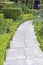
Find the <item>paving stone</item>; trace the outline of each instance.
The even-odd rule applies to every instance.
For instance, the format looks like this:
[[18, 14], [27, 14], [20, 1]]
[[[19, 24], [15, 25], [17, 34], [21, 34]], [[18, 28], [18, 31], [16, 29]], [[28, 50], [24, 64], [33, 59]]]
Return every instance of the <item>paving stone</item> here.
[[19, 34], [17, 35], [23, 35], [24, 34], [24, 30], [17, 30], [15, 33], [15, 35]]
[[26, 61], [26, 65], [43, 65], [43, 58], [34, 58], [30, 59], [27, 59]]
[[25, 60], [26, 64], [27, 65], [33, 65], [33, 60], [31, 59], [27, 59]]
[[25, 61], [23, 60], [8, 60], [10, 61], [6, 61], [5, 60], [4, 65], [25, 65]]
[[17, 40], [18, 39], [24, 39], [24, 35], [15, 35], [13, 38], [14, 41], [16, 37]]
[[40, 57], [38, 58], [43, 57], [43, 53], [39, 47], [34, 47], [30, 46], [32, 47], [25, 48], [25, 51], [27, 58], [31, 58]]
[[34, 46], [38, 47], [36, 46], [40, 46], [40, 45], [38, 41], [33, 39], [34, 40], [30, 39], [27, 39], [29, 40], [25, 40], [26, 45], [27, 47], [32, 46], [32, 47]]
[[25, 47], [25, 42], [22, 40], [13, 40], [15, 41], [11, 41], [10, 44], [10, 48], [20, 48], [18, 47], [22, 48], [20, 47]]
[[35, 34], [36, 33], [31, 32], [31, 34], [29, 30], [28, 32], [25, 32], [26, 37], [27, 36], [36, 37]]
[[18, 30], [20, 31], [16, 31], [12, 39], [12, 40], [16, 38], [24, 35], [24, 31]]
[[8, 49], [6, 55], [6, 60], [14, 60], [19, 59], [17, 60], [21, 59], [25, 59], [26, 58], [25, 55], [23, 48], [19, 48], [15, 49]]

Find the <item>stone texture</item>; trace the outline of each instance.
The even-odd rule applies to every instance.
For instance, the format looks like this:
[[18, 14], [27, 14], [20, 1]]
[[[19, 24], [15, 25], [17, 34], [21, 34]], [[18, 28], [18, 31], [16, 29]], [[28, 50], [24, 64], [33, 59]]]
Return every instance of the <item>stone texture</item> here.
[[22, 48], [17, 48], [15, 49], [8, 49], [6, 53], [6, 60], [14, 60], [19, 59], [17, 60], [21, 59], [25, 59], [26, 57], [25, 56], [24, 49]]
[[23, 48], [21, 47], [25, 48], [25, 44], [24, 41], [19, 40], [21, 41], [17, 40], [15, 41], [11, 41], [10, 48], [14, 48], [12, 49], [16, 48], [20, 48], [18, 47]]
[[43, 53], [40, 49], [39, 47], [32, 47], [32, 46], [28, 48], [25, 48], [25, 51], [27, 58], [34, 58], [38, 57], [39, 58], [43, 57]]
[[34, 58], [30, 59], [27, 59], [26, 61], [26, 65], [43, 65], [43, 58]]
[[8, 60], [10, 61], [6, 61], [5, 60], [4, 65], [25, 65], [25, 61], [23, 60]]

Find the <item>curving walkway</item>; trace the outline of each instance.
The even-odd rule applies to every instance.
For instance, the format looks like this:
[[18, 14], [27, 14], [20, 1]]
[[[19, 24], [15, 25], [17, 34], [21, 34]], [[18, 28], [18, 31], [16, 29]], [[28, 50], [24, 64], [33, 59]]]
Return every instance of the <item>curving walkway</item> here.
[[36, 38], [34, 31], [34, 29], [32, 23], [34, 21], [31, 20], [29, 21], [27, 21], [19, 26], [19, 28], [17, 28], [17, 30], [15, 34], [10, 42], [10, 47], [11, 48], [7, 49], [6, 54], [6, 59], [4, 63], [4, 65], [43, 65], [43, 53], [39, 47], [40, 45]]

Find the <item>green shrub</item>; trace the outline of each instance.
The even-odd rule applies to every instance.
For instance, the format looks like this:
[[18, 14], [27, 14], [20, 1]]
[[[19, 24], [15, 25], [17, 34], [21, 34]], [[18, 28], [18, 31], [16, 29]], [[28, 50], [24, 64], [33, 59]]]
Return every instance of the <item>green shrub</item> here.
[[21, 8], [21, 3], [17, 2], [19, 3], [13, 2], [5, 2], [7, 3], [3, 4], [3, 8], [13, 7], [16, 8]]
[[43, 18], [39, 17], [41, 18], [36, 18], [33, 23], [34, 24], [34, 28], [37, 38], [40, 43], [40, 47], [43, 51]]
[[4, 18], [4, 14], [1, 14], [0, 12], [0, 19]]
[[5, 8], [4, 11], [4, 16], [7, 18], [11, 18], [16, 19], [22, 14], [22, 10], [19, 8]]
[[5, 56], [6, 49], [9, 44], [10, 36], [7, 34], [3, 34], [1, 35], [0, 36], [0, 65], [3, 65]]
[[0, 13], [3, 13], [3, 9], [1, 7], [0, 9]]
[[34, 16], [30, 14], [24, 14], [22, 15], [17, 19], [22, 20], [30, 20], [34, 18]]
[[32, 5], [30, 4], [26, 5], [28, 6], [28, 9], [32, 9]]
[[24, 5], [21, 5], [22, 10], [24, 14], [27, 12], [28, 8], [26, 5], [27, 4], [22, 4]]
[[4, 20], [4, 14], [0, 14], [0, 32], [1, 34], [3, 32], [2, 28], [2, 24]]
[[0, 1], [0, 13], [2, 13], [2, 9], [3, 5]]
[[7, 2], [3, 4], [3, 8], [12, 7], [14, 7], [14, 2]]
[[43, 9], [42, 9], [38, 11], [38, 13], [42, 18], [43, 16]]
[[43, 24], [38, 24], [40, 25], [36, 26], [36, 32], [40, 35], [38, 36], [43, 36]]
[[36, 15], [37, 11], [38, 10], [31, 9], [27, 9], [27, 14], [31, 14]]
[[0, 22], [0, 34], [10, 32], [10, 26], [12, 25], [13, 21], [12, 19], [2, 19]]
[[32, 14], [32, 10], [30, 9], [28, 9], [27, 12], [27, 14]]

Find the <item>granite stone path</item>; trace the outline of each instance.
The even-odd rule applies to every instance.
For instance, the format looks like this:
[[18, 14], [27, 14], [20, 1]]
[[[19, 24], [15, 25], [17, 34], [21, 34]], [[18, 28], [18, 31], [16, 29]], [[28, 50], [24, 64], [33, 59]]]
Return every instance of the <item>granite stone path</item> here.
[[4, 63], [4, 65], [43, 65], [43, 53], [40, 48], [39, 45], [40, 47], [40, 45], [36, 38], [33, 25], [32, 24], [33, 21], [31, 20], [29, 21], [27, 21], [19, 26], [16, 31], [11, 41], [10, 42], [10, 47], [11, 48], [7, 49], [6, 54], [6, 59]]

